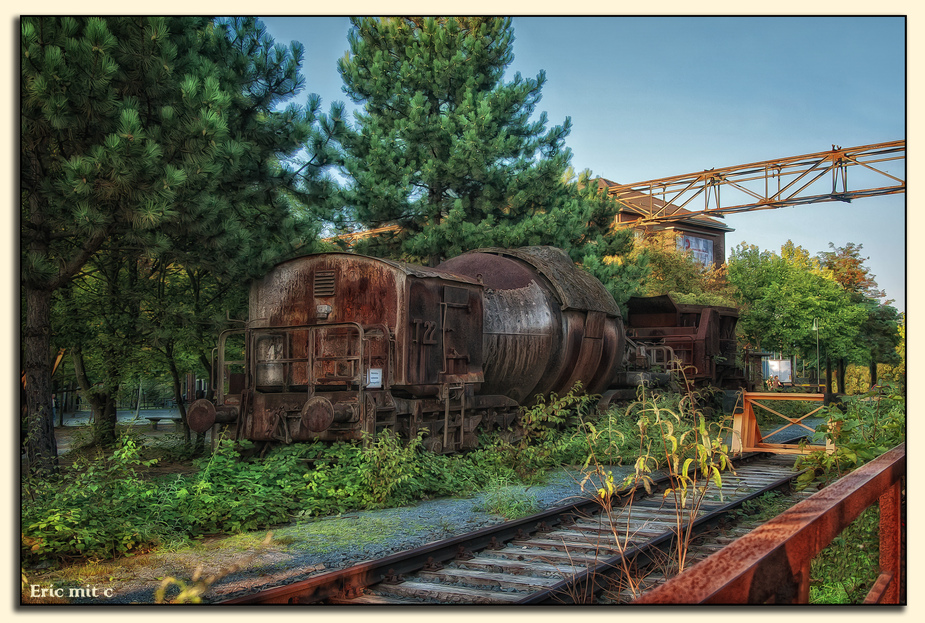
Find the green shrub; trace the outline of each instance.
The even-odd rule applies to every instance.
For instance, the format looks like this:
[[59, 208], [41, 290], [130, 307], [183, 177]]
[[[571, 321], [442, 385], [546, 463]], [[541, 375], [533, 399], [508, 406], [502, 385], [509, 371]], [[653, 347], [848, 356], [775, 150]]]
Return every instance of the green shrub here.
[[[45, 560], [120, 557], [167, 542], [176, 543], [207, 534], [231, 534], [270, 527], [299, 517], [337, 514], [359, 509], [400, 505], [433, 496], [469, 495], [495, 482], [532, 483], [542, 479], [548, 470], [562, 464], [581, 464], [592, 449], [619, 461], [619, 416], [613, 413], [600, 418], [591, 415], [592, 398], [581, 394], [579, 386], [564, 396], [541, 401], [524, 413], [524, 439], [516, 444], [504, 443], [498, 434], [482, 434], [479, 448], [465, 455], [435, 455], [423, 450], [420, 437], [405, 443], [388, 431], [365, 443], [309, 443], [276, 448], [260, 459], [248, 458], [252, 443], [221, 441], [212, 455], [195, 460], [196, 473], [143, 480], [136, 471], [143, 464], [136, 441], [124, 436], [113, 455], [67, 469], [59, 480], [23, 483], [22, 541], [23, 562], [26, 566]], [[529, 499], [517, 500], [513, 507], [530, 508]], [[588, 430], [598, 432], [589, 442]]]
[[306, 485], [303, 475], [307, 472], [307, 463], [318, 448], [313, 444], [281, 447], [260, 460], [243, 460], [239, 451], [248, 447], [246, 443], [239, 447], [229, 441], [222, 441], [211, 456], [195, 461], [200, 472], [189, 479], [186, 485], [174, 491], [178, 512], [186, 522], [189, 533], [194, 535], [218, 532], [234, 533], [260, 528], [287, 520], [297, 509]]
[[426, 466], [418, 459], [423, 451], [422, 441], [423, 431], [407, 444], [403, 444], [398, 434], [385, 429], [362, 451], [358, 476], [364, 487], [362, 498], [363, 506], [370, 508], [379, 508], [407, 503], [419, 497], [424, 490], [423, 476]]
[[139, 478], [135, 470], [137, 466], [150, 464], [139, 459], [137, 444], [131, 438], [122, 438], [111, 456], [90, 462], [59, 480], [39, 481], [26, 480], [23, 485], [22, 524], [23, 563], [27, 564], [50, 558], [108, 558], [129, 555], [156, 545], [165, 531], [152, 512], [150, 501], [156, 498], [156, 488]]
[[875, 506], [868, 509], [839, 535], [812, 561], [810, 571], [810, 604], [861, 604], [879, 575], [879, 508]]
[[846, 398], [841, 407], [830, 405], [821, 414], [829, 422], [821, 424], [812, 440], [815, 444], [830, 440], [835, 446], [834, 452], [816, 451], [798, 458], [797, 467], [810, 470], [799, 478], [799, 483], [804, 486], [817, 479], [829, 482], [873, 459], [904, 441], [906, 406], [904, 396], [899, 394], [888, 384], [861, 396]]

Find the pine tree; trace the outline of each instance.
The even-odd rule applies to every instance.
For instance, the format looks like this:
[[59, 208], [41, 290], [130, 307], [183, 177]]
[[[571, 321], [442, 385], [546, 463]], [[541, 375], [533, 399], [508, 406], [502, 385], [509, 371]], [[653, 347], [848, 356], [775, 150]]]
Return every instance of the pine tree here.
[[[327, 133], [340, 123], [337, 109], [326, 119], [317, 118], [318, 98], [311, 98], [308, 111], [294, 106], [278, 111], [280, 103], [301, 89], [301, 45], [276, 46], [254, 18], [218, 23], [202, 18], [155, 18], [139, 17], [104, 18], [35, 17], [22, 19], [21, 59], [22, 279], [25, 307], [23, 361], [28, 411], [26, 450], [31, 470], [55, 469], [56, 453], [52, 424], [49, 354], [50, 310], [53, 294], [76, 277], [103, 248], [124, 249], [133, 257], [170, 257], [210, 268], [227, 279], [240, 281], [301, 246], [309, 249], [319, 227], [312, 212], [296, 213], [301, 201], [330, 192], [323, 171], [331, 154]], [[322, 147], [305, 162], [292, 162], [293, 155], [304, 145]]]
[[[24, 18], [22, 22], [21, 59], [22, 275], [26, 312], [24, 335], [24, 365], [28, 413], [26, 451], [31, 470], [52, 470], [57, 462], [51, 416], [51, 388], [49, 362], [50, 310], [53, 293], [73, 279], [110, 236], [137, 226], [139, 231], [152, 230], [169, 216], [175, 188], [185, 181], [185, 170], [163, 162], [163, 149], [142, 124], [142, 96], [147, 88], [155, 95], [173, 83], [169, 73], [177, 58], [177, 42], [166, 35], [165, 21], [125, 20], [112, 30], [105, 19]], [[122, 62], [131, 53], [137, 53], [137, 70], [125, 70], [134, 64]], [[190, 159], [200, 156], [195, 145], [190, 144]], [[129, 88], [124, 79], [141, 81], [137, 88]]]
[[431, 265], [473, 248], [488, 246], [513, 247], [546, 243], [567, 249], [575, 260], [612, 254], [611, 244], [623, 251], [632, 241], [626, 233], [606, 240], [604, 234], [613, 222], [616, 206], [591, 186], [565, 183], [571, 155], [564, 142], [570, 130], [570, 119], [548, 129], [545, 112], [533, 117], [546, 79], [543, 71], [533, 80], [516, 73], [511, 81], [504, 81], [505, 68], [512, 62], [513, 31], [510, 19], [473, 17], [469, 18], [411, 18], [355, 19], [349, 37], [350, 52], [338, 63], [347, 94], [364, 109], [356, 115], [356, 127], [345, 144], [346, 170], [352, 178], [345, 199], [360, 224], [369, 228], [396, 224], [398, 228], [365, 241], [362, 251], [424, 261]]

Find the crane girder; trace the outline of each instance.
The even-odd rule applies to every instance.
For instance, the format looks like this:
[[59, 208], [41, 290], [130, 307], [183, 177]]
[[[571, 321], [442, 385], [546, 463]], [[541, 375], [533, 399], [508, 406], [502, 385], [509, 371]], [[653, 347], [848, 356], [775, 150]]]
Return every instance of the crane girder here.
[[[635, 226], [651, 222], [684, 220], [699, 215], [713, 216], [830, 201], [848, 202], [858, 198], [905, 193], [905, 140], [887, 142], [848, 148], [833, 145], [829, 151], [706, 170], [701, 172], [662, 178], [632, 184], [607, 186], [607, 193], [641, 216], [630, 223]], [[886, 163], [895, 163], [904, 173], [894, 175], [883, 168]], [[852, 186], [848, 182], [849, 169], [858, 173], [852, 175]]]

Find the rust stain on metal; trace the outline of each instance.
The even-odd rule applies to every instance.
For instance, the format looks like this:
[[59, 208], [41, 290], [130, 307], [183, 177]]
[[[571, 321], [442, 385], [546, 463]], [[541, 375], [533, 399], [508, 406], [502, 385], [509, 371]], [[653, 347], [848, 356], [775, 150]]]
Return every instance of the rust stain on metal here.
[[[230, 405], [238, 410], [238, 436], [261, 442], [327, 441], [369, 439], [387, 428], [410, 440], [426, 429], [423, 445], [432, 452], [452, 452], [474, 448], [478, 443], [478, 431], [498, 431], [509, 442], [523, 432], [518, 420], [518, 407], [531, 404], [537, 395], [565, 394], [579, 382], [588, 394], [602, 394], [615, 385], [635, 387], [639, 378], [621, 375], [626, 334], [620, 309], [606, 288], [560, 250], [547, 246], [511, 250], [487, 249], [469, 252], [433, 268], [344, 253], [317, 254], [282, 262], [251, 286], [247, 327], [222, 334], [219, 351], [216, 414]], [[696, 331], [692, 360], [712, 363], [723, 350], [723, 309], [674, 306], [682, 332]], [[234, 333], [239, 343], [229, 350], [226, 339]], [[689, 329], [687, 318], [705, 319]], [[211, 421], [211, 411], [204, 409], [202, 422]]]
[[671, 356], [677, 359], [689, 380], [701, 380], [710, 379], [730, 384], [736, 388], [744, 384], [744, 379], [735, 367], [736, 353], [736, 339], [735, 330], [739, 314], [735, 308], [686, 304], [679, 304], [669, 295], [652, 297], [633, 297], [628, 300], [627, 336], [636, 342], [671, 348]]
[[485, 360], [485, 393], [501, 393], [519, 402], [528, 401], [534, 394], [565, 393], [579, 380], [590, 394], [603, 391], [612, 380], [621, 364], [624, 341], [622, 315], [613, 298], [600, 282], [576, 266], [563, 251], [549, 247], [531, 247], [517, 250], [482, 249], [464, 254], [441, 264], [442, 270], [475, 278], [485, 285], [484, 301], [485, 309], [483, 328]]
[[[878, 502], [883, 491], [897, 488], [905, 474], [905, 444], [901, 444], [874, 461], [862, 467], [746, 535], [684, 573], [640, 597], [634, 604], [702, 603], [706, 604], [807, 603], [809, 562], [839, 533], [871, 504]], [[901, 553], [888, 547], [887, 561], [881, 561], [882, 566], [897, 570], [901, 565]], [[888, 517], [887, 530], [895, 540], [896, 530]], [[887, 514], [896, 518], [899, 510], [886, 505]], [[891, 594], [892, 603], [900, 603], [897, 587]]]

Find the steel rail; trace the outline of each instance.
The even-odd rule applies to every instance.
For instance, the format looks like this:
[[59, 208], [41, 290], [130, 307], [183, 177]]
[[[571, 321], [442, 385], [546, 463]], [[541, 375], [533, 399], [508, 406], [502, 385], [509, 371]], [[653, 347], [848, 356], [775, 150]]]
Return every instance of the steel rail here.
[[[523, 605], [590, 603], [596, 593], [606, 588], [606, 579], [622, 573], [620, 566], [624, 559], [633, 561], [637, 565], [652, 561], [651, 557], [654, 550], [664, 551], [677, 536], [674, 532], [667, 532], [663, 535], [639, 545], [632, 545], [621, 555], [604, 560], [595, 566], [562, 581], [555, 585], [532, 594], [517, 603]], [[695, 519], [692, 523], [692, 534], [697, 535], [716, 525], [724, 519], [730, 511], [751, 500], [756, 499], [769, 492], [789, 486], [792, 480], [798, 476], [800, 472], [794, 472], [742, 498], [737, 499], [712, 510], [708, 513]]]
[[381, 559], [322, 574], [288, 585], [269, 589], [256, 593], [218, 602], [222, 605], [255, 604], [286, 604], [311, 603], [335, 597], [356, 595], [363, 588], [381, 582], [389, 577], [395, 577], [423, 569], [426, 565], [451, 560], [460, 554], [488, 547], [495, 543], [513, 539], [520, 533], [535, 533], [542, 527], [538, 524], [557, 525], [564, 515], [587, 512], [597, 505], [595, 501], [589, 500], [579, 503], [547, 510], [522, 519], [508, 522], [430, 544], [413, 550], [397, 553]]
[[[401, 576], [439, 566], [446, 562], [476, 551], [496, 548], [509, 541], [521, 539], [535, 533], [548, 531], [567, 522], [569, 517], [593, 515], [600, 511], [600, 503], [592, 498], [577, 503], [546, 510], [522, 519], [507, 522], [396, 554], [380, 559], [321, 574], [290, 584], [216, 602], [221, 605], [264, 604], [309, 604], [331, 599], [348, 599], [359, 596], [365, 588], [382, 582], [400, 581]], [[564, 581], [533, 597], [539, 601], [527, 600], [522, 603], [561, 603], [568, 589]], [[604, 560], [593, 568], [601, 577], [619, 563], [619, 557]], [[717, 521], [719, 514], [709, 513], [695, 522], [695, 526], [705, 526]], [[762, 455], [755, 453], [736, 459], [740, 465], [759, 459]], [[778, 488], [795, 477], [795, 473], [776, 481], [769, 489]], [[665, 475], [656, 480], [654, 490], [669, 483], [669, 477]], [[659, 546], [672, 537], [672, 532], [656, 539], [651, 545]], [[576, 575], [575, 582], [587, 582], [588, 572]], [[763, 487], [760, 491], [743, 498], [739, 503], [770, 490]], [[641, 554], [642, 548], [631, 548], [633, 554]], [[732, 505], [726, 504], [719, 513], [727, 512]]]

